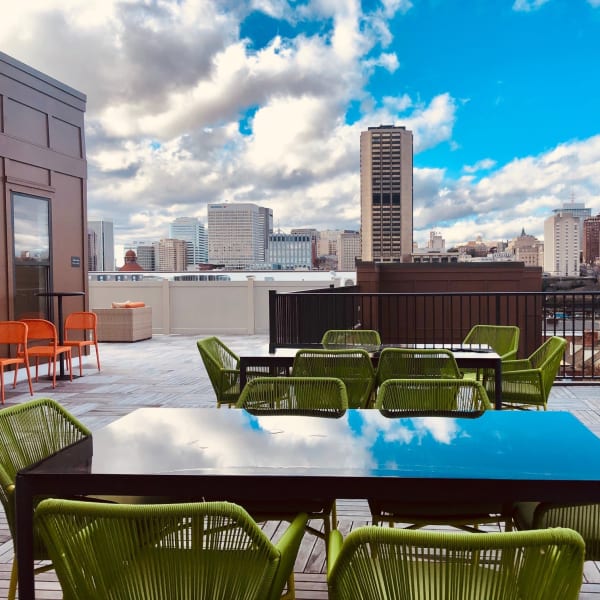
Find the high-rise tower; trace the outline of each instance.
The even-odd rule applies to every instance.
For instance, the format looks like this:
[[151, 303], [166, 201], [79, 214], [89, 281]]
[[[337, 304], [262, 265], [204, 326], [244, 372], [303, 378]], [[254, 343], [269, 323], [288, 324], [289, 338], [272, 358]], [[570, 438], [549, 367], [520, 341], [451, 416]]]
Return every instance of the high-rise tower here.
[[88, 263], [90, 267], [95, 267], [94, 270], [101, 271], [115, 271], [115, 266], [113, 220], [103, 220], [88, 221], [88, 240], [95, 240], [95, 247], [89, 250]]
[[174, 239], [185, 240], [187, 248], [186, 259], [188, 265], [196, 265], [207, 262], [208, 258], [208, 250], [207, 233], [203, 225], [197, 218], [191, 217], [179, 217], [169, 224], [169, 238]]
[[380, 125], [361, 132], [360, 145], [361, 209], [362, 260], [378, 262], [409, 262], [413, 244], [413, 133], [402, 126]]

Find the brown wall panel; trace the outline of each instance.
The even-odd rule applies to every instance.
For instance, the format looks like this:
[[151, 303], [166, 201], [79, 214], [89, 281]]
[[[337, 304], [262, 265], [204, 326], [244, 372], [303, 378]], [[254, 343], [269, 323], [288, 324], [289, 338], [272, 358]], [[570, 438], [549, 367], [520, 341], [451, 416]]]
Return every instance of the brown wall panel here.
[[[56, 191], [52, 203], [52, 282], [54, 290], [61, 291], [87, 291], [87, 274], [85, 268], [86, 260], [82, 225], [84, 213], [83, 187], [80, 179], [61, 174], [53, 174], [52, 181]], [[64, 298], [65, 315], [74, 310], [84, 310], [84, 297]], [[72, 266], [71, 261], [72, 256], [79, 258], [79, 266]]]
[[45, 186], [50, 186], [50, 172], [48, 169], [17, 161], [7, 160], [6, 163], [6, 176], [13, 179], [23, 181], [21, 182], [36, 183]]
[[7, 98], [4, 104], [5, 122], [5, 133], [40, 146], [48, 147], [48, 117], [46, 113], [16, 101], [11, 98]]
[[52, 116], [50, 123], [50, 144], [51, 148], [59, 152], [78, 158], [82, 158], [81, 128], [75, 125], [66, 122]]

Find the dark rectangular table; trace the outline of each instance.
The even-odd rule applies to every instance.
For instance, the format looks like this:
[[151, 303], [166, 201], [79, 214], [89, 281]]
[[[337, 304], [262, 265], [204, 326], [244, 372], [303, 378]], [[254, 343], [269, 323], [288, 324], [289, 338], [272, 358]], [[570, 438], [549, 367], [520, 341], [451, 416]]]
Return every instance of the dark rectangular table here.
[[[501, 357], [495, 352], [486, 346], [478, 345], [430, 345], [398, 345], [394, 347], [446, 348], [453, 351], [458, 366], [462, 368], [487, 369], [494, 369], [495, 391], [494, 403], [496, 411], [502, 409], [502, 391], [501, 384], [502, 362]], [[269, 348], [267, 345], [256, 351], [251, 355], [240, 355], [240, 390], [244, 387], [247, 381], [247, 372], [250, 367], [268, 367], [272, 375], [276, 375], [285, 370], [290, 371], [292, 367], [294, 358], [299, 348], [278, 348], [273, 352], [269, 352]], [[374, 365], [377, 366], [378, 352], [370, 352]]]
[[225, 499], [241, 503], [262, 500], [293, 504], [338, 498], [402, 499], [410, 503], [439, 499], [440, 503], [480, 502], [508, 503], [516, 501], [600, 502], [600, 440], [569, 412], [488, 411], [477, 418], [424, 417], [420, 418], [388, 418], [375, 410], [348, 410], [342, 417], [254, 416], [240, 409], [141, 408], [17, 476], [17, 548], [20, 600], [34, 599], [32, 544], [33, 497], [46, 495], [69, 496], [84, 494], [163, 495], [182, 500]]

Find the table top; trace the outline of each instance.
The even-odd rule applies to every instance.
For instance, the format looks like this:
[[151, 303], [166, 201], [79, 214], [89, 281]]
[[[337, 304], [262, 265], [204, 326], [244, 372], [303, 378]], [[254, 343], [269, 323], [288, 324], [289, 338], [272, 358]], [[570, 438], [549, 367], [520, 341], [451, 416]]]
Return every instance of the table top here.
[[84, 296], [86, 292], [82, 291], [49, 291], [45, 292], [39, 292], [35, 294], [38, 296], [58, 296], [56, 297], [65, 296]]
[[[376, 349], [372, 347], [365, 347], [373, 357], [377, 357], [384, 348], [402, 348], [425, 349], [446, 349], [451, 350], [457, 360], [468, 358], [488, 359], [494, 361], [500, 358], [498, 354], [488, 346], [484, 344], [384, 344]], [[241, 354], [240, 359], [256, 358], [279, 358], [283, 359], [296, 357], [295, 356], [299, 349], [304, 349], [299, 347], [293, 348], [286, 347], [276, 348], [274, 352], [269, 352], [269, 345], [263, 345], [249, 353]], [[343, 349], [350, 350], [359, 348], [340, 347], [338, 349]], [[308, 349], [320, 349], [319, 345]], [[331, 347], [327, 349], [336, 349]]]
[[[340, 418], [307, 417], [280, 415], [258, 416], [236, 409], [143, 408], [133, 412], [92, 434], [93, 455], [85, 466], [87, 475], [257, 476], [385, 479], [389, 478], [486, 480], [500, 482], [504, 480], [584, 482], [600, 482], [600, 461], [590, 459], [600, 455], [600, 440], [569, 412], [546, 412], [489, 411], [476, 418], [426, 417], [414, 418], [389, 418], [375, 410], [349, 410]], [[82, 464], [61, 460], [60, 454], [28, 472], [33, 475], [54, 473], [81, 474]]]

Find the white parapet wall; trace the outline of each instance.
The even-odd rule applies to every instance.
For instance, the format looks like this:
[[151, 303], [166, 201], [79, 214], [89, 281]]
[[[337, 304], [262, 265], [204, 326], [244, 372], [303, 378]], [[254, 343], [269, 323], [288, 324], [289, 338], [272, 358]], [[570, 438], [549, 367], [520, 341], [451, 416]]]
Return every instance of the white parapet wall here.
[[[269, 311], [268, 302], [269, 290], [275, 290], [279, 293], [328, 288], [331, 284], [320, 281], [258, 281], [249, 277], [247, 281], [206, 281], [194, 282], [147, 279], [139, 281], [89, 281], [89, 305], [91, 310], [98, 308], [110, 308], [113, 302], [140, 301], [152, 307], [152, 329], [154, 334], [175, 334], [188, 335], [217, 333], [236, 335], [269, 334]], [[341, 283], [336, 279], [335, 286]]]

